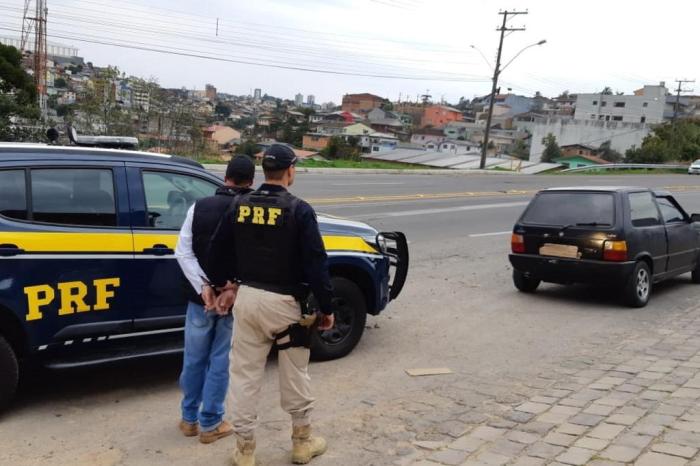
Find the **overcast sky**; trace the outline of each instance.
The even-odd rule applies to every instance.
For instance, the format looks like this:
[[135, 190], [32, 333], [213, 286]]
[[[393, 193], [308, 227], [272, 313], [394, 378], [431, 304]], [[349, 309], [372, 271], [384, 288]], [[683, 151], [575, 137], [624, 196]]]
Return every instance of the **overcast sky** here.
[[[528, 9], [530, 14], [515, 17], [508, 26], [528, 28], [523, 32], [512, 32], [505, 40], [504, 63], [524, 47], [546, 38], [547, 44], [524, 51], [501, 75], [502, 90], [511, 87], [515, 93], [557, 95], [562, 91], [595, 92], [606, 86], [628, 93], [643, 85], [666, 81], [668, 87], [675, 87], [674, 78], [700, 78], [700, 62], [695, 51], [699, 43], [697, 27], [700, 10], [699, 1], [644, 2], [629, 0], [541, 0], [498, 2], [491, 0], [148, 0], [105, 1], [101, 0], [49, 0], [48, 40], [79, 47], [81, 56], [99, 66], [112, 64], [131, 75], [156, 77], [163, 87], [203, 88], [209, 82], [225, 93], [248, 94], [256, 87], [271, 95], [292, 99], [296, 93], [315, 94], [317, 103], [341, 100], [344, 93], [371, 92], [395, 100], [429, 92], [435, 100], [455, 101], [489, 93], [491, 68], [471, 44], [479, 48], [493, 65], [498, 42], [499, 8]], [[394, 77], [386, 78], [281, 69], [153, 52], [87, 42], [78, 39], [233, 60], [343, 73]], [[20, 28], [22, 0], [1, 0], [0, 28]], [[18, 35], [9, 30], [0, 30], [1, 35]]]

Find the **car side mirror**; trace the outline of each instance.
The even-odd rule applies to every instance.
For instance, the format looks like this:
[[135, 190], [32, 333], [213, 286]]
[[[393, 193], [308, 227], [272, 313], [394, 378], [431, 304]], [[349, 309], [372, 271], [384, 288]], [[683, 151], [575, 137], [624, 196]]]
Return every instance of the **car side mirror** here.
[[700, 222], [700, 214], [696, 213], [692, 214], [691, 213], [690, 219], [692, 223]]

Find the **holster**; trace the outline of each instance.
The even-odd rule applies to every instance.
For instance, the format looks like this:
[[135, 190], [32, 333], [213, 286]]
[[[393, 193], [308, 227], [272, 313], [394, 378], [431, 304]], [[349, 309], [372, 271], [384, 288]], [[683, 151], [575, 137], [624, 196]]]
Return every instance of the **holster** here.
[[301, 347], [310, 348], [311, 342], [311, 335], [315, 330], [319, 320], [316, 312], [309, 312], [308, 299], [308, 292], [304, 291], [294, 296], [300, 305], [301, 313], [301, 317], [299, 322], [291, 325], [286, 329], [276, 335], [275, 338], [274, 346], [279, 352], [294, 347]]

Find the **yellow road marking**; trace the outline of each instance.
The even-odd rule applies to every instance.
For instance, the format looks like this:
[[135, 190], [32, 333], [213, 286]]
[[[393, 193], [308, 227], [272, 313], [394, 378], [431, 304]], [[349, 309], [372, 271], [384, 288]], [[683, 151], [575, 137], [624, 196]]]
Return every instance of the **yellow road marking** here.
[[[393, 195], [359, 196], [354, 196], [331, 198], [312, 198], [306, 200], [315, 205], [334, 204], [357, 203], [382, 202], [395, 202], [417, 200], [451, 199], [464, 198], [497, 197], [533, 195], [541, 189], [534, 189], [532, 190], [483, 191], [448, 192], [446, 193], [418, 193]], [[661, 187], [660, 189], [676, 192], [700, 192], [700, 185], [678, 185]]]

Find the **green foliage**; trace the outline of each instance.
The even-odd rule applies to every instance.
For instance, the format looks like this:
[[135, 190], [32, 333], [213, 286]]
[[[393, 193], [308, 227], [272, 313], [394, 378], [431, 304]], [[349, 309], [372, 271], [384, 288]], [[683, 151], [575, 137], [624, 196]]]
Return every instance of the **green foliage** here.
[[522, 160], [529, 160], [529, 148], [526, 143], [522, 139], [518, 139], [513, 145], [510, 151], [510, 155]]
[[547, 163], [551, 163], [558, 158], [562, 157], [561, 149], [557, 143], [556, 138], [551, 132], [541, 141], [545, 146], [544, 150], [541, 157], [541, 161]]
[[225, 118], [228, 118], [231, 114], [231, 108], [228, 106], [222, 103], [217, 103], [214, 111], [216, 115], [219, 115]]
[[57, 78], [56, 78], [54, 82], [54, 87], [59, 88], [65, 88], [67, 87], [67, 83], [65, 79], [61, 77]]
[[613, 92], [611, 88], [607, 86], [600, 92], [600, 94], [605, 95], [613, 95]]
[[245, 117], [235, 121], [230, 125], [235, 129], [240, 130], [246, 129], [249, 125], [254, 125], [256, 121], [255, 118], [251, 117]]
[[611, 141], [608, 140], [602, 144], [599, 149], [599, 156], [603, 159], [607, 161], [615, 163], [619, 162], [623, 160], [623, 155], [619, 152], [611, 148]]
[[0, 126], [8, 126], [11, 117], [18, 117], [30, 119], [35, 119], [39, 117], [39, 110], [36, 101], [37, 95], [32, 78], [21, 67], [21, 53], [16, 48], [0, 44]]
[[663, 163], [675, 161], [690, 161], [700, 158], [700, 119], [685, 119], [666, 123], [655, 128], [653, 132], [646, 136], [640, 148], [633, 148], [628, 150], [625, 155], [625, 161], [633, 163]]
[[247, 140], [236, 147], [235, 154], [244, 154], [249, 156], [254, 157], [260, 150], [255, 140]]
[[332, 159], [355, 160], [360, 160], [360, 151], [358, 147], [350, 144], [343, 138], [339, 136], [332, 136], [327, 147], [323, 149], [320, 153], [325, 157]]

